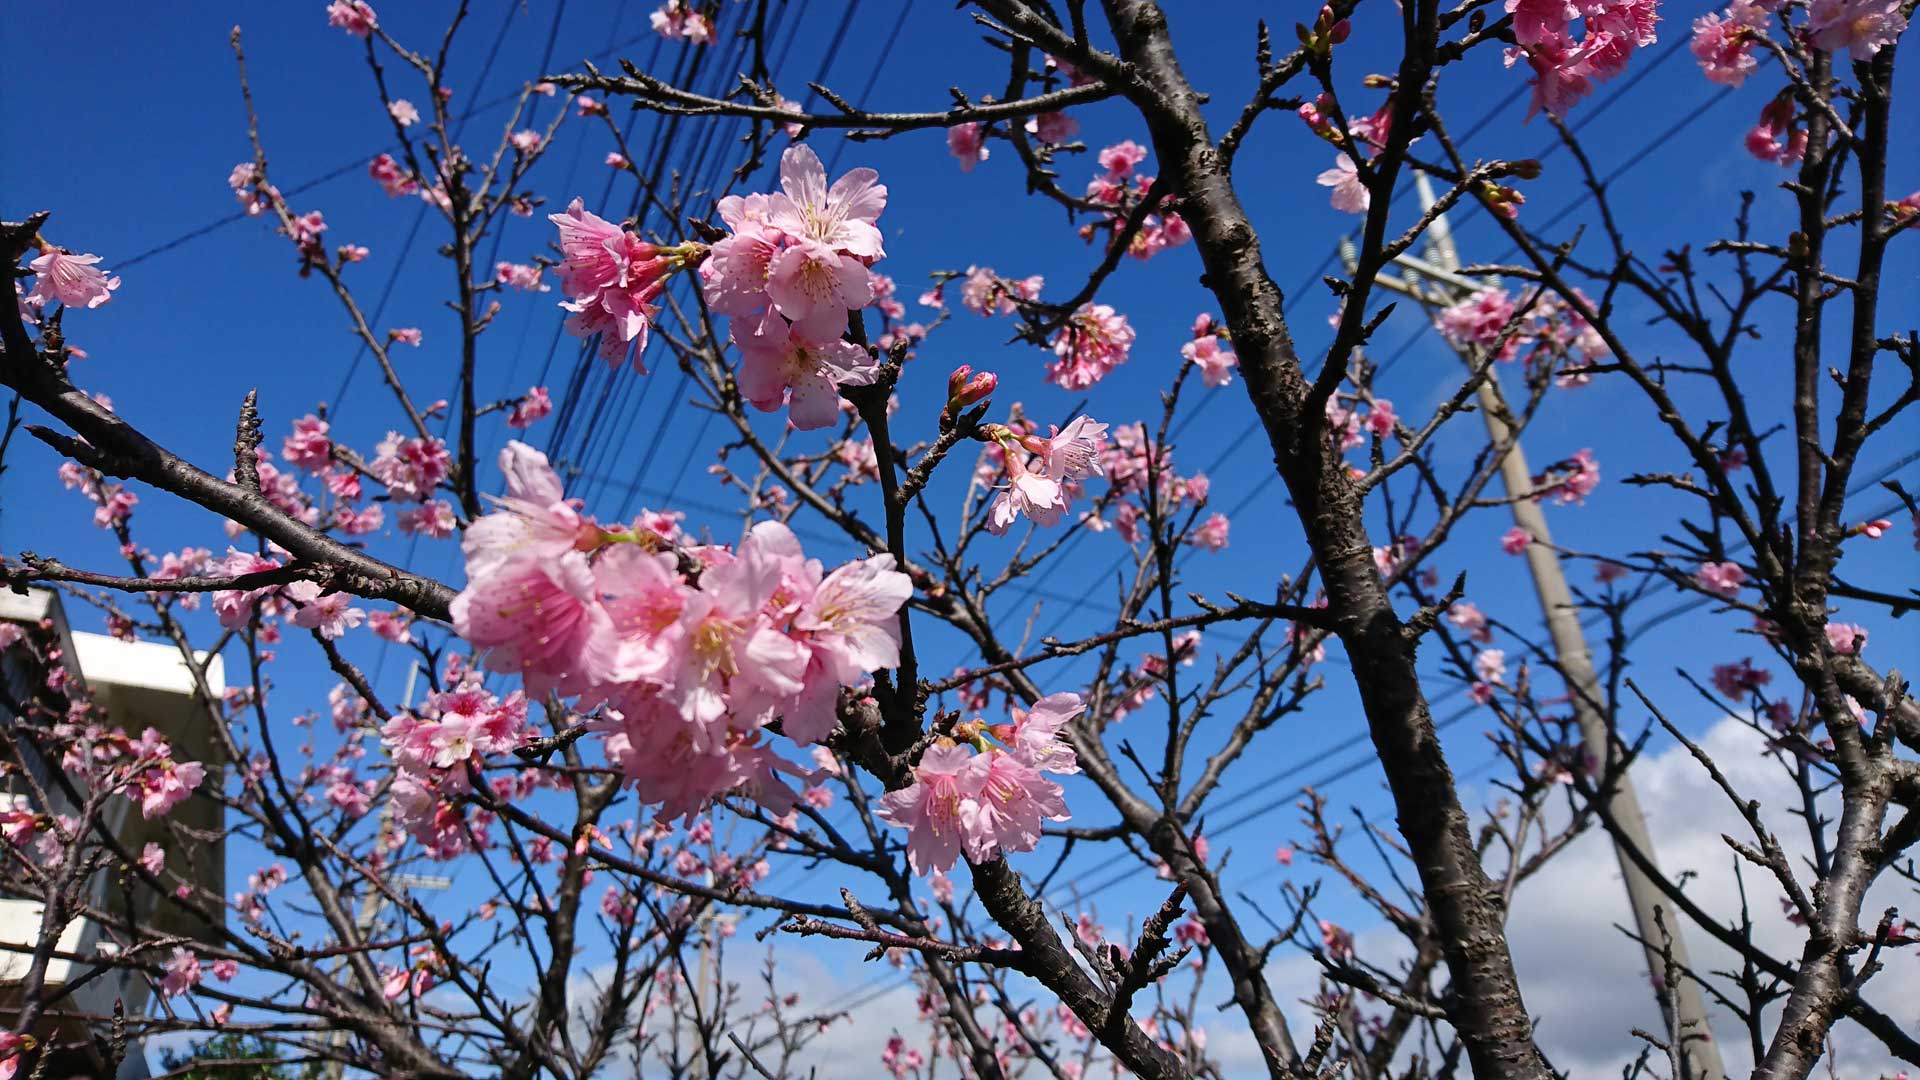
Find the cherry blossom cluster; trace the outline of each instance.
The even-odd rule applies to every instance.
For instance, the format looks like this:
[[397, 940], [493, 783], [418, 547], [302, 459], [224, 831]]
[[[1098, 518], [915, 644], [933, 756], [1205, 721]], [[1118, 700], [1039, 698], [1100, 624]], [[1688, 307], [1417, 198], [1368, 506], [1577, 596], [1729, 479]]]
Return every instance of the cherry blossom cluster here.
[[[1156, 178], [1137, 172], [1137, 166], [1146, 158], [1148, 151], [1130, 139], [1101, 149], [1096, 159], [1104, 171], [1088, 183], [1086, 195], [1088, 202], [1108, 208], [1102, 223], [1081, 226], [1080, 235], [1089, 242], [1103, 229], [1116, 241], [1121, 237], [1130, 209], [1146, 196]], [[1165, 250], [1185, 244], [1193, 238], [1189, 227], [1176, 211], [1169, 209], [1156, 214], [1148, 214], [1128, 244], [1128, 255], [1144, 261]], [[1170, 204], [1173, 200], [1170, 196], [1162, 204]]]
[[684, 0], [669, 0], [649, 16], [651, 28], [657, 33], [668, 40], [680, 40], [697, 45], [709, 45], [713, 43], [715, 30], [709, 17]]
[[[1158, 499], [1159, 513], [1166, 518], [1183, 509], [1204, 507], [1210, 494], [1210, 479], [1202, 472], [1184, 476], [1175, 471], [1172, 450], [1154, 443], [1142, 422], [1114, 428], [1112, 440], [1101, 449], [1099, 464], [1110, 486], [1111, 521], [1089, 514], [1085, 519], [1086, 526], [1098, 532], [1111, 527], [1123, 541], [1133, 545], [1146, 537], [1141, 525], [1148, 520], [1147, 499]], [[1215, 513], [1188, 540], [1197, 546], [1216, 551], [1227, 545], [1227, 517]]]
[[1089, 477], [1106, 475], [1102, 459], [1108, 425], [1080, 415], [1061, 428], [1053, 426], [1046, 438], [1002, 424], [987, 425], [981, 432], [1004, 473], [998, 495], [988, 509], [987, 530], [1002, 536], [1021, 515], [1042, 526], [1055, 526], [1070, 507], [1081, 481]]
[[1181, 354], [1187, 361], [1200, 369], [1204, 384], [1212, 389], [1230, 385], [1238, 360], [1232, 349], [1227, 329], [1208, 314], [1203, 313], [1195, 319], [1192, 329], [1193, 339], [1181, 347]]
[[825, 169], [810, 146], [789, 146], [782, 156], [779, 192], [722, 198], [717, 209], [730, 234], [715, 244], [700, 269], [707, 301], [714, 311], [730, 317], [731, 337], [743, 356], [737, 376], [741, 392], [757, 409], [774, 412], [786, 404], [794, 427], [813, 430], [831, 424], [837, 416], [839, 387], [869, 385], [878, 375], [878, 364], [866, 348], [842, 339], [850, 314], [875, 302], [876, 284], [870, 268], [885, 252], [877, 221], [888, 195], [872, 169], [854, 168], [829, 186]]
[[[390, 792], [396, 822], [410, 833], [432, 857], [446, 859], [484, 843], [491, 818], [483, 811], [464, 812], [457, 797], [471, 791], [471, 779], [489, 757], [510, 753], [525, 745], [529, 737], [526, 700], [520, 691], [501, 699], [480, 685], [477, 673], [472, 673], [453, 689], [430, 695], [419, 711], [398, 713], [381, 730], [382, 741], [397, 766]], [[536, 769], [496, 778], [496, 793], [504, 798], [526, 797], [517, 786], [538, 781]]]
[[[1498, 286], [1482, 289], [1439, 311], [1434, 324], [1441, 334], [1456, 345], [1494, 350], [1497, 361], [1510, 362], [1525, 356], [1530, 365], [1549, 367], [1560, 364], [1555, 383], [1566, 388], [1584, 385], [1592, 379], [1589, 368], [1612, 354], [1599, 332], [1557, 294], [1530, 289], [1517, 300]], [[1576, 294], [1586, 301], [1585, 294], [1576, 289]]]
[[1071, 774], [1080, 771], [1073, 749], [1062, 737], [1062, 730], [1086, 708], [1076, 693], [1058, 693], [1039, 699], [1030, 710], [1011, 710], [1011, 723], [990, 725], [977, 721], [956, 725], [949, 737], [940, 738], [926, 750], [913, 772], [914, 783], [882, 797], [879, 817], [908, 831], [908, 860], [917, 874], [949, 870], [962, 853], [974, 863], [989, 861], [997, 854], [1032, 851], [1041, 838], [1042, 822], [1066, 820], [1069, 815], [1060, 786], [1043, 774]]
[[[1604, 81], [1622, 73], [1635, 50], [1657, 43], [1658, 0], [1506, 0], [1506, 10], [1513, 15], [1513, 46], [1506, 51], [1506, 63], [1510, 67], [1524, 60], [1533, 72], [1530, 117], [1541, 110], [1560, 116], [1592, 90], [1594, 81]], [[1576, 38], [1571, 24], [1577, 17], [1581, 22], [1581, 34]]]
[[661, 248], [584, 209], [583, 202], [576, 197], [563, 213], [548, 216], [558, 229], [562, 260], [557, 269], [563, 292], [568, 298], [559, 305], [572, 313], [565, 323], [568, 332], [585, 340], [599, 336], [598, 355], [617, 368], [631, 355], [636, 369], [645, 373], [644, 354], [651, 324], [658, 312], [656, 303], [672, 274], [697, 263], [706, 250], [696, 242]]
[[1110, 305], [1087, 303], [1074, 312], [1056, 333], [1051, 344], [1056, 359], [1046, 365], [1046, 379], [1067, 390], [1084, 390], [1098, 382], [1128, 359], [1135, 337], [1135, 332], [1125, 316], [1116, 312]]
[[785, 736], [803, 745], [825, 738], [837, 721], [840, 690], [899, 663], [898, 610], [911, 594], [911, 583], [887, 554], [848, 563], [829, 573], [805, 555], [791, 530], [777, 522], [758, 523], [736, 549], [680, 545], [641, 522], [626, 528], [604, 528], [565, 498], [558, 478], [540, 452], [514, 441], [500, 455], [509, 490], [498, 511], [473, 522], [463, 540], [469, 582], [451, 605], [455, 631], [483, 652], [488, 669], [519, 674], [530, 696], [556, 694], [603, 707], [591, 726], [604, 734], [607, 755], [665, 815], [692, 812], [713, 796], [742, 787], [777, 810], [791, 805], [793, 795], [776, 774], [809, 775], [777, 755], [760, 736], [777, 719]]

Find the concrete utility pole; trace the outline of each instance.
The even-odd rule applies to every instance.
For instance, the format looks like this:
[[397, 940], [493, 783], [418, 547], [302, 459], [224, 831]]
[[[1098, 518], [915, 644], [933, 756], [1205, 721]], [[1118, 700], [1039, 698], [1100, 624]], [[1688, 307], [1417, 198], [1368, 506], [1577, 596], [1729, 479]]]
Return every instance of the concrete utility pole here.
[[[1607, 721], [1597, 708], [1599, 681], [1542, 508], [1526, 495], [1533, 490], [1532, 474], [1517, 439], [1499, 466], [1514, 523], [1535, 539], [1524, 552], [1557, 662], [1571, 691], [1572, 707], [1587, 752], [1596, 763], [1609, 762], [1612, 738]], [[1615, 849], [1650, 974], [1662, 980], [1666, 962], [1660, 947], [1663, 935], [1654, 915], [1658, 907], [1666, 911], [1672, 958], [1682, 972], [1678, 986], [1657, 991], [1669, 1035], [1684, 1048], [1685, 1080], [1725, 1080], [1726, 1072], [1709, 1024], [1701, 988], [1694, 979], [1682, 928], [1656, 886], [1618, 843]], [[1426, 233], [1425, 259], [1403, 256], [1396, 260], [1406, 273], [1404, 278], [1379, 277], [1376, 284], [1432, 305], [1447, 306], [1486, 284], [1459, 276], [1460, 263], [1446, 216], [1439, 215]], [[1605, 797], [1606, 809], [1627, 841], [1657, 867], [1655, 849], [1631, 780], [1623, 771]], [[1497, 377], [1489, 377], [1478, 388], [1478, 406], [1490, 437], [1496, 445], [1509, 439], [1508, 413]], [[1436, 202], [1426, 175], [1415, 176], [1423, 212]], [[1351, 270], [1353, 262], [1348, 244], [1341, 250]]]

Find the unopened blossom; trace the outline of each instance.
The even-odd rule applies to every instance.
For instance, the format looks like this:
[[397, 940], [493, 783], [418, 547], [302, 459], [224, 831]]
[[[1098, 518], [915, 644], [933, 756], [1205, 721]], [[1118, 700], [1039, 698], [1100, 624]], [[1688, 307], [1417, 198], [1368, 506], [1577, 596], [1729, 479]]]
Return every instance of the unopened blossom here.
[[42, 305], [57, 301], [68, 307], [96, 308], [110, 301], [121, 280], [117, 275], [111, 277], [96, 267], [102, 258], [94, 254], [74, 254], [49, 247], [28, 264], [36, 277], [33, 287], [25, 296], [28, 303]]
[[345, 31], [352, 36], [367, 38], [379, 24], [375, 10], [363, 0], [333, 0], [327, 6], [328, 26]]
[[1880, 518], [1865, 522], [1856, 527], [1854, 531], [1869, 539], [1879, 539], [1894, 526], [1890, 519]]
[[316, 416], [310, 414], [294, 421], [293, 430], [283, 441], [282, 458], [290, 464], [307, 472], [318, 473], [330, 464], [332, 444], [328, 436], [329, 424]]
[[364, 261], [370, 254], [370, 249], [362, 245], [344, 244], [336, 247], [336, 254], [343, 265]]
[[1127, 319], [1108, 305], [1089, 303], [1077, 310], [1053, 338], [1052, 346], [1056, 359], [1046, 366], [1047, 379], [1066, 390], [1083, 390], [1092, 386], [1128, 359], [1135, 334]]
[[[743, 357], [736, 375], [742, 395], [761, 411], [775, 411], [786, 405], [792, 425], [799, 430], [819, 429], [833, 424], [838, 416], [840, 387], [870, 385], [879, 373], [878, 363], [866, 348], [833, 336], [821, 342], [812, 341], [771, 308], [759, 320], [734, 320], [735, 342]], [[742, 323], [749, 323], [752, 327], [742, 336]]]
[[1870, 61], [1881, 48], [1893, 44], [1906, 27], [1906, 17], [1900, 12], [1901, 0], [1811, 0], [1808, 7], [1808, 40], [1816, 48], [1830, 52], [1848, 51], [1852, 61], [1859, 63]]
[[409, 101], [405, 99], [396, 99], [388, 105], [388, 110], [393, 120], [401, 127], [408, 127], [419, 121], [420, 115], [417, 108]]
[[1735, 597], [1748, 578], [1743, 568], [1732, 562], [1703, 563], [1699, 568], [1696, 577], [1698, 584], [1707, 591], [1728, 599]]
[[1200, 368], [1204, 384], [1212, 389], [1231, 384], [1233, 377], [1233, 371], [1237, 366], [1237, 356], [1216, 333], [1209, 332], [1188, 342], [1181, 347], [1182, 356], [1189, 362]]
[[1518, 555], [1523, 554], [1532, 542], [1531, 534], [1521, 527], [1515, 526], [1505, 532], [1500, 539], [1500, 545], [1504, 553], [1511, 555]]
[[387, 336], [391, 343], [403, 344], [413, 347], [419, 347], [423, 340], [423, 332], [418, 328], [412, 327], [390, 328]]
[[952, 126], [948, 129], [947, 138], [948, 152], [958, 163], [962, 172], [970, 172], [978, 164], [987, 160], [991, 154], [984, 142], [985, 126], [977, 121]]
[[631, 168], [631, 161], [623, 154], [617, 151], [609, 151], [605, 156], [602, 163], [611, 168], [623, 170]]
[[1365, 214], [1370, 206], [1370, 191], [1358, 173], [1356, 164], [1349, 155], [1341, 154], [1336, 157], [1335, 166], [1318, 174], [1316, 181], [1319, 185], [1330, 188], [1330, 203], [1334, 209], [1353, 214]]
[[548, 389], [543, 386], [534, 386], [512, 408], [507, 419], [508, 426], [515, 429], [525, 429], [552, 412], [553, 406]]

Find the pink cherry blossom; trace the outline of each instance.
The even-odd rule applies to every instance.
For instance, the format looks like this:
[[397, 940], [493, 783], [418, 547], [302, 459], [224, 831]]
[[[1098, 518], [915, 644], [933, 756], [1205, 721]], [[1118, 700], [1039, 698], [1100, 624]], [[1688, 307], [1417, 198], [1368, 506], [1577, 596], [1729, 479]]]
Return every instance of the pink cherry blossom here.
[[410, 127], [419, 120], [420, 116], [417, 108], [409, 101], [405, 99], [396, 99], [388, 105], [388, 111], [395, 122], [402, 127]]
[[346, 631], [361, 625], [367, 615], [364, 611], [350, 606], [352, 597], [346, 593], [337, 591], [323, 594], [321, 585], [308, 581], [296, 581], [283, 588], [282, 595], [298, 605], [290, 619], [294, 625], [314, 630], [327, 640], [338, 640]]
[[1447, 618], [1455, 627], [1468, 634], [1472, 640], [1483, 643], [1492, 641], [1492, 631], [1487, 618], [1475, 604], [1463, 600], [1455, 602], [1448, 610]]
[[164, 969], [160, 987], [162, 995], [169, 998], [180, 996], [198, 984], [202, 978], [202, 970], [197, 955], [186, 947], [175, 947]]
[[1479, 651], [1474, 658], [1473, 667], [1476, 675], [1481, 682], [1495, 684], [1502, 682], [1507, 671], [1505, 650], [1488, 648]]
[[969, 795], [960, 806], [963, 843], [971, 860], [983, 863], [998, 853], [1013, 853], [1033, 850], [1041, 839], [1042, 822], [1068, 820], [1069, 814], [1060, 786], [1047, 778], [1042, 773], [1015, 754], [992, 751], [974, 756], [968, 765], [971, 776]]
[[1892, 44], [1906, 28], [1906, 17], [1900, 12], [1901, 0], [1811, 0], [1808, 9], [1809, 42], [1816, 48], [1830, 52], [1847, 51], [1854, 62], [1868, 62], [1882, 48]]
[[1054, 146], [1062, 144], [1079, 132], [1080, 125], [1077, 119], [1062, 110], [1040, 114], [1027, 120], [1025, 128], [1041, 145]]
[[1128, 359], [1136, 335], [1125, 317], [1106, 304], [1086, 304], [1076, 311], [1053, 339], [1052, 347], [1057, 359], [1046, 366], [1047, 379], [1066, 390], [1084, 390], [1095, 384]]
[[1075, 752], [1061, 734], [1076, 717], [1085, 711], [1084, 702], [1077, 693], [1061, 692], [1042, 697], [1027, 711], [1013, 710], [1011, 725], [1002, 741], [1025, 763], [1037, 770], [1062, 774], [1077, 774], [1080, 770]]
[[332, 442], [328, 437], [329, 426], [327, 422], [310, 414], [295, 421], [292, 433], [283, 440], [282, 458], [296, 467], [311, 473], [319, 473], [331, 463]]
[[400, 502], [422, 502], [450, 475], [451, 457], [443, 442], [437, 438], [406, 438], [393, 431], [378, 444], [376, 458], [369, 465], [369, 471], [386, 487], [391, 497]]
[[1700, 586], [1709, 592], [1730, 599], [1736, 596], [1748, 578], [1744, 569], [1734, 562], [1703, 563], [1699, 568], [1696, 577]]
[[67, 307], [96, 308], [110, 301], [121, 280], [117, 275], [111, 277], [95, 267], [102, 259], [94, 254], [77, 255], [48, 247], [28, 265], [36, 276], [33, 288], [26, 294], [26, 302], [43, 305], [57, 300]]
[[538, 265], [520, 264], [504, 261], [496, 262], [495, 279], [497, 283], [525, 292], [550, 292], [550, 287], [542, 282], [544, 267]]
[[870, 271], [861, 260], [818, 241], [802, 239], [790, 244], [773, 257], [767, 268], [766, 292], [776, 310], [794, 324], [797, 334], [810, 341], [836, 340], [847, 325], [847, 313], [869, 305], [874, 297]]
[[978, 789], [973, 764], [974, 754], [960, 746], [935, 744], [925, 752], [914, 770], [914, 784], [882, 796], [878, 816], [894, 825], [908, 830], [908, 859], [915, 873], [944, 872], [953, 866], [966, 844], [961, 808]]
[[870, 260], [884, 256], [882, 236], [875, 223], [886, 204], [887, 188], [877, 182], [878, 174], [868, 168], [853, 168], [828, 188], [825, 170], [814, 151], [803, 143], [784, 150], [780, 172], [781, 191], [767, 196], [768, 223], [789, 237], [816, 241], [859, 259]]
[[1106, 474], [1101, 455], [1107, 444], [1106, 435], [1109, 426], [1082, 415], [1069, 422], [1065, 428], [1051, 427], [1049, 437], [1026, 436], [1023, 444], [1038, 456], [1043, 473], [1052, 480], [1069, 482]]
[[1130, 140], [1125, 141], [1105, 147], [1097, 155], [1098, 164], [1107, 171], [1108, 178], [1116, 180], [1130, 176], [1136, 167], [1148, 157], [1148, 149]]
[[1521, 527], [1515, 525], [1503, 534], [1500, 541], [1500, 545], [1503, 552], [1509, 555], [1519, 555], [1524, 553], [1532, 542], [1531, 534]]
[[[865, 348], [834, 336], [818, 344], [808, 340], [778, 314], [770, 310], [757, 320], [734, 319], [735, 342], [743, 356], [737, 375], [741, 393], [760, 411], [776, 411], [784, 404], [789, 407], [789, 420], [797, 430], [812, 430], [832, 425], [838, 416], [839, 388], [870, 385], [879, 372], [878, 363]], [[743, 321], [752, 327], [743, 339], [740, 335]]]
[[539, 132], [531, 130], [520, 130], [512, 133], [507, 141], [518, 154], [532, 154], [539, 150], [543, 143], [543, 138]]
[[220, 981], [227, 982], [238, 976], [239, 966], [237, 962], [231, 959], [221, 959], [213, 962], [211, 966], [211, 974]]
[[522, 674], [529, 693], [540, 697], [555, 689], [571, 695], [613, 677], [618, 648], [611, 619], [600, 601], [586, 556], [574, 550], [552, 558], [524, 552], [509, 557], [469, 584], [454, 600], [450, 610], [457, 634], [486, 652], [485, 665], [492, 671]]
[[971, 172], [975, 165], [988, 159], [990, 152], [984, 141], [984, 126], [976, 121], [952, 126], [948, 129], [947, 138], [948, 151], [957, 161], [962, 172]]
[[1041, 527], [1050, 527], [1057, 524], [1070, 502], [1060, 481], [1050, 478], [1042, 472], [1034, 472], [1018, 459], [1018, 453], [1007, 456], [1006, 484], [989, 509], [987, 528], [994, 536], [1003, 535], [1018, 517], [1024, 515]]
[[1759, 64], [1753, 55], [1754, 47], [1765, 24], [1751, 26], [1736, 18], [1732, 8], [1723, 14], [1710, 13], [1697, 17], [1692, 24], [1693, 33], [1690, 49], [1706, 77], [1711, 81], [1726, 86], [1740, 86]]
[[1331, 189], [1330, 203], [1334, 209], [1353, 214], [1365, 214], [1370, 206], [1370, 191], [1358, 173], [1356, 164], [1349, 155], [1341, 154], [1336, 157], [1335, 166], [1318, 174], [1315, 181], [1320, 185]]
[[423, 502], [418, 506], [401, 511], [396, 517], [396, 523], [401, 532], [410, 535], [423, 535], [433, 539], [444, 539], [451, 536], [458, 523], [452, 506], [444, 500], [434, 499]]
[[556, 270], [568, 300], [559, 305], [574, 313], [567, 321], [568, 332], [580, 338], [601, 334], [600, 357], [618, 367], [632, 351], [636, 366], [644, 372], [643, 358], [650, 322], [657, 310], [653, 303], [665, 289], [665, 277], [675, 267], [670, 255], [583, 208], [583, 201], [575, 198], [564, 213], [549, 215], [549, 219], [559, 230], [563, 260]]
[[1867, 643], [1868, 631], [1860, 625], [1829, 621], [1825, 626], [1825, 637], [1830, 647], [1842, 655], [1859, 655]]
[[1204, 550], [1217, 552], [1228, 547], [1229, 527], [1229, 519], [1223, 514], [1215, 512], [1195, 528], [1189, 537], [1189, 543]]
[[1397, 419], [1392, 402], [1386, 399], [1375, 399], [1370, 406], [1363, 423], [1367, 430], [1376, 438], [1385, 439], [1392, 435]]
[[343, 30], [352, 36], [367, 38], [379, 24], [375, 10], [363, 0], [331, 0], [326, 9], [329, 26]]
[[1212, 389], [1231, 384], [1233, 377], [1233, 371], [1237, 366], [1237, 356], [1216, 334], [1208, 332], [1183, 345], [1180, 351], [1186, 360], [1200, 368], [1204, 384]]
[[552, 413], [553, 406], [548, 389], [543, 386], [534, 386], [510, 409], [507, 421], [508, 426], [515, 429], [524, 429]]
[[377, 182], [389, 197], [416, 194], [420, 185], [391, 154], [382, 153], [371, 161], [368, 168], [369, 176]]
[[413, 327], [391, 328], [388, 333], [389, 341], [414, 347], [419, 347], [423, 339], [422, 331], [418, 328]]
[[1804, 157], [1808, 138], [1805, 128], [1796, 123], [1795, 103], [1790, 95], [1783, 94], [1772, 100], [1762, 111], [1756, 125], [1744, 139], [1747, 151], [1759, 160], [1773, 162], [1786, 167], [1796, 166]]

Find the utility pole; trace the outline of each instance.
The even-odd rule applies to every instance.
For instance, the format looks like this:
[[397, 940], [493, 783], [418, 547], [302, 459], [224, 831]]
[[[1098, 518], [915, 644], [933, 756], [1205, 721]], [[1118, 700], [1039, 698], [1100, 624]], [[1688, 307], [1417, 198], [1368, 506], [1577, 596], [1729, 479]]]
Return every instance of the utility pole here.
[[[1524, 552], [1557, 663], [1569, 687], [1572, 707], [1589, 757], [1603, 765], [1609, 761], [1612, 739], [1607, 721], [1597, 708], [1599, 681], [1543, 511], [1529, 495], [1535, 485], [1522, 448], [1515, 439], [1499, 466], [1514, 523], [1534, 539]], [[1711, 1031], [1700, 986], [1694, 978], [1681, 925], [1668, 917], [1671, 958], [1682, 973], [1677, 987], [1662, 986], [1666, 964], [1656, 910], [1663, 907], [1661, 891], [1618, 842], [1615, 849], [1636, 926], [1670, 1038], [1683, 1049], [1685, 1080], [1726, 1080], [1726, 1072]], [[1403, 268], [1403, 277], [1378, 276], [1376, 284], [1433, 306], [1448, 306], [1485, 284], [1459, 276], [1460, 263], [1445, 213], [1440, 214], [1427, 231], [1423, 259], [1404, 255], [1394, 261]], [[1607, 811], [1626, 841], [1657, 868], [1655, 850], [1631, 778], [1622, 771], [1602, 797]], [[1508, 413], [1497, 375], [1491, 374], [1477, 388], [1479, 411], [1495, 446], [1509, 440]], [[1430, 210], [1436, 200], [1426, 175], [1415, 175], [1423, 211]], [[1350, 271], [1354, 264], [1350, 244], [1343, 243], [1342, 255]]]
[[[380, 918], [386, 904], [386, 893], [369, 883], [367, 893], [362, 897], [355, 920], [360, 937], [364, 941], [376, 935]], [[451, 879], [446, 877], [408, 874], [395, 874], [388, 877], [387, 882], [391, 888], [442, 891], [450, 887]], [[346, 1063], [336, 1053], [346, 1045], [349, 1035], [343, 1027], [335, 1031], [328, 1041], [337, 1056], [326, 1065], [327, 1080], [342, 1080]], [[376, 833], [376, 844], [380, 843], [391, 829], [394, 813], [393, 801], [388, 799], [382, 809]], [[410, 666], [403, 696], [403, 708], [410, 709], [420, 668], [417, 662]], [[344, 972], [348, 959], [343, 955], [336, 966], [336, 978]]]

